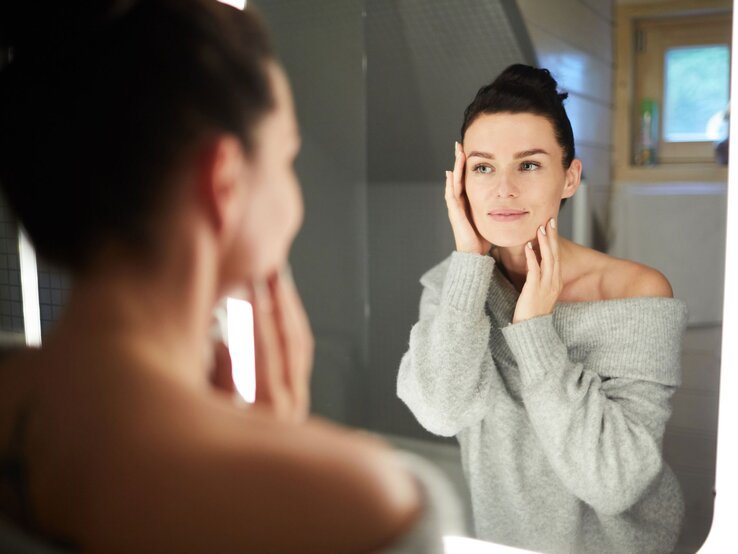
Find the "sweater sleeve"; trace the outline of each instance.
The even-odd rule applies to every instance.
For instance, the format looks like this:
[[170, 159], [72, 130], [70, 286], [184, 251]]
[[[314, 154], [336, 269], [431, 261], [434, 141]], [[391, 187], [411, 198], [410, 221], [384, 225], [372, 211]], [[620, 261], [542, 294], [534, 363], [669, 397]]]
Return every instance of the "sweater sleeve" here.
[[661, 446], [666, 423], [671, 414], [670, 401], [675, 387], [643, 380], [624, 378], [604, 378], [580, 364], [570, 361], [567, 348], [557, 333], [550, 314], [511, 325], [501, 330], [520, 367], [523, 400], [532, 425], [555, 472], [570, 491], [603, 515], [616, 515], [633, 506], [644, 494], [663, 469]]
[[424, 428], [437, 435], [451, 436], [482, 419], [487, 409], [487, 399], [495, 366], [488, 347], [490, 328], [490, 322], [485, 310], [486, 300], [494, 264], [494, 258], [479, 255], [453, 252], [442, 286], [425, 285], [420, 304], [420, 319], [411, 330], [408, 350], [402, 358], [398, 376], [398, 395], [407, 405]]

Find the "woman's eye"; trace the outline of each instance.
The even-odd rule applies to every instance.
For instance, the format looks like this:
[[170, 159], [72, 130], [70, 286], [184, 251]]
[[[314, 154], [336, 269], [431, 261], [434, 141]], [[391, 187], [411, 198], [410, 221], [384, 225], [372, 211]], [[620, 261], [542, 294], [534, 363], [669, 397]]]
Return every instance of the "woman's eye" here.
[[541, 166], [537, 163], [533, 162], [523, 162], [521, 165], [521, 169], [524, 171], [532, 171], [540, 167]]
[[492, 172], [492, 168], [490, 166], [484, 165], [478, 165], [474, 167], [473, 171], [477, 172], [481, 174], [488, 174]]

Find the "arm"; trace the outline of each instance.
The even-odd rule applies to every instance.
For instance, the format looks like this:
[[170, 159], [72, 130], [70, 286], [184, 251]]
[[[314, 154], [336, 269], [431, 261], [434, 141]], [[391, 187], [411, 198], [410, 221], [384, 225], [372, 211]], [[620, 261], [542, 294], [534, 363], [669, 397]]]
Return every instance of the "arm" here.
[[494, 263], [493, 258], [476, 254], [454, 252], [442, 287], [426, 286], [421, 298], [420, 319], [411, 330], [409, 349], [401, 361], [398, 378], [398, 396], [406, 403], [420, 423], [429, 431], [439, 435], [452, 436], [483, 418], [488, 406], [488, 398], [495, 368], [489, 349], [490, 321], [485, 312], [485, 305]]
[[521, 373], [523, 400], [532, 425], [554, 470], [568, 489], [600, 513], [614, 515], [625, 511], [641, 498], [663, 467], [661, 447], [665, 425], [671, 413], [669, 402], [675, 388], [651, 382], [621, 378], [602, 379], [599, 375], [569, 360], [567, 350], [553, 326], [552, 316], [548, 315], [527, 320], [504, 328], [502, 332], [518, 362]]

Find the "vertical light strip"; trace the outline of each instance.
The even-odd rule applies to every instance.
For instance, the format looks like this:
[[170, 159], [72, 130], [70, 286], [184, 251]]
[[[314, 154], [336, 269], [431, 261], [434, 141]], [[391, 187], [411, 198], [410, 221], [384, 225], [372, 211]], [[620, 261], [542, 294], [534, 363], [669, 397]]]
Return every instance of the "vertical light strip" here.
[[35, 251], [24, 231], [19, 227], [19, 241], [18, 246], [20, 262], [20, 273], [26, 346], [41, 347], [41, 330], [37, 265]]
[[[728, 168], [727, 223], [726, 240], [722, 348], [720, 376], [714, 514], [710, 534], [699, 552], [721, 554], [727, 552], [738, 552], [738, 535], [736, 529], [736, 514], [738, 510], [738, 438], [735, 427], [738, 417], [738, 403], [735, 398], [738, 388], [738, 314], [738, 291], [735, 286], [738, 282], [738, 170], [738, 149], [735, 144], [738, 139], [738, 118], [735, 111], [730, 121], [730, 134], [734, 139], [730, 145], [730, 157], [732, 162]], [[731, 105], [738, 106], [735, 96], [738, 91], [738, 62], [733, 48], [731, 63]], [[732, 30], [733, 45], [738, 44], [738, 29], [734, 18]]]
[[231, 358], [234, 383], [240, 395], [246, 402], [253, 403], [255, 399], [255, 354], [253, 320], [253, 312], [251, 304], [243, 300], [232, 298], [227, 298], [226, 306], [227, 334], [227, 342]]

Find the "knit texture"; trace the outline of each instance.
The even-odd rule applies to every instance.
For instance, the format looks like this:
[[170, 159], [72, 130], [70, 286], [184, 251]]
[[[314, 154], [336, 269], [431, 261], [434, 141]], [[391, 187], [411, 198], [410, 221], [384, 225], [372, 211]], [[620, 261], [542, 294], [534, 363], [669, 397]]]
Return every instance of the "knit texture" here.
[[409, 349], [401, 361], [398, 379], [398, 396], [408, 405], [422, 426], [434, 434], [458, 437], [464, 471], [470, 487], [477, 536], [485, 540], [551, 553], [667, 553], [673, 550], [680, 531], [684, 507], [678, 482], [661, 455], [664, 429], [671, 414], [670, 399], [680, 381], [680, 343], [686, 323], [686, 304], [678, 299], [649, 297], [557, 304], [553, 314], [511, 324], [519, 293], [496, 267], [493, 257], [454, 252], [450, 257], [424, 275], [419, 320], [412, 328]]

